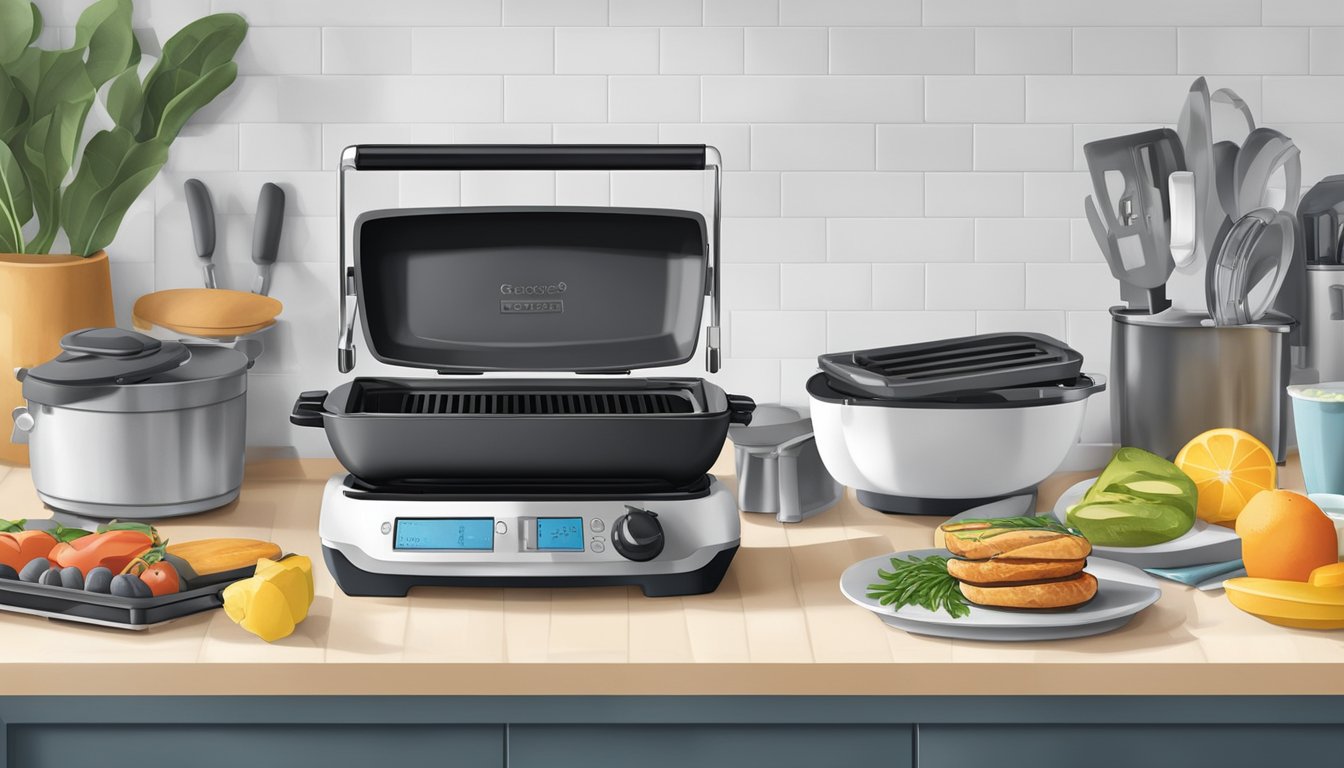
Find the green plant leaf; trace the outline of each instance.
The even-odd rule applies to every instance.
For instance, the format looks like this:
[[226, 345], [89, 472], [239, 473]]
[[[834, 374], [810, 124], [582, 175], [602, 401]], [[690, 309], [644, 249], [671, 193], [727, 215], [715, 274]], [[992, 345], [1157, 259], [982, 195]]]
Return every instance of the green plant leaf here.
[[98, 0], [81, 14], [76, 27], [75, 49], [89, 49], [86, 64], [87, 74], [95, 89], [101, 87], [105, 83], [139, 61], [139, 49], [131, 25], [132, 4], [130, 0]]
[[88, 256], [107, 246], [113, 239], [125, 213], [158, 173], [168, 158], [168, 144], [154, 139], [138, 143], [128, 129], [119, 126], [110, 131], [101, 131], [94, 135], [84, 150], [79, 169], [66, 190], [61, 203], [64, 225], [74, 253]]
[[34, 30], [35, 22], [40, 32], [40, 16], [28, 0], [0, 0], [0, 64], [8, 63], [17, 59], [35, 37]]
[[32, 26], [32, 30], [28, 41], [28, 45], [32, 45], [40, 35], [44, 27], [43, 20], [40, 10], [36, 4], [31, 4], [31, 10], [33, 19]]
[[[228, 66], [247, 33], [247, 23], [237, 14], [226, 13], [207, 16], [186, 26], [164, 44], [161, 58], [146, 76], [143, 87], [145, 98], [145, 113], [136, 136], [142, 140], [153, 136], [174, 138], [187, 118], [214, 98], [228, 83], [215, 90], [224, 75], [215, 71]], [[193, 91], [189, 99], [179, 100], [196, 83], [208, 77], [216, 84]], [[161, 129], [171, 103], [175, 112], [165, 131]], [[229, 83], [237, 73], [235, 64], [232, 69], [227, 69]]]
[[136, 66], [130, 66], [112, 81], [105, 98], [105, 105], [109, 114], [116, 124], [127, 129], [133, 134], [138, 133], [144, 110], [144, 95]]
[[9, 143], [27, 127], [27, 119], [29, 112], [27, 98], [4, 69], [0, 66], [0, 143]]
[[170, 101], [163, 110], [155, 137], [161, 141], [172, 142], [185, 124], [197, 111], [215, 98], [232, 84], [236, 78], [237, 66], [231, 61], [214, 69], [195, 81]]
[[22, 226], [31, 219], [33, 210], [31, 197], [26, 179], [17, 159], [7, 145], [0, 143], [0, 252], [22, 252], [24, 248]]
[[84, 123], [90, 106], [89, 102], [66, 102], [56, 105], [52, 112], [36, 121], [26, 137], [19, 160], [29, 181], [34, 206], [39, 222], [38, 230], [25, 248], [31, 252], [48, 252], [61, 225], [61, 185], [72, 166]]

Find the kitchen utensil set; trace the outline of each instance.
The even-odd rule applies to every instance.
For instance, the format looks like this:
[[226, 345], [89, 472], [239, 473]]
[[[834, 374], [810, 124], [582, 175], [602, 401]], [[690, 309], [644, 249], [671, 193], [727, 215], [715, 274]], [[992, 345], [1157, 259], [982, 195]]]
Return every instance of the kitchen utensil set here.
[[[1300, 152], [1291, 139], [1276, 130], [1256, 126], [1248, 104], [1229, 88], [1210, 92], [1203, 77], [1192, 83], [1175, 131], [1160, 129], [1088, 143], [1084, 148], [1095, 192], [1084, 201], [1089, 223], [1114, 276], [1122, 283], [1122, 296], [1131, 311], [1155, 315], [1169, 309], [1182, 315], [1206, 315], [1217, 325], [1255, 324], [1273, 307], [1299, 318], [1305, 280], [1290, 276], [1302, 266], [1291, 211], [1296, 208], [1301, 180]], [[1246, 124], [1243, 142], [1214, 141], [1214, 106], [1229, 106]], [[1123, 192], [1112, 200], [1111, 178], [1123, 179]], [[1270, 182], [1281, 173], [1287, 190], [1280, 196]]]

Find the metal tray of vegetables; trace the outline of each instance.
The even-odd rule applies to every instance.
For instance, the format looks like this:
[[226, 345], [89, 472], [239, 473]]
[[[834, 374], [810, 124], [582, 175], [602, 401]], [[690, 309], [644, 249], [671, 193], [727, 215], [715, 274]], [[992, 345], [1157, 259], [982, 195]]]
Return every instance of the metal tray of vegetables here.
[[256, 564], [198, 575], [190, 562], [173, 554], [154, 528], [146, 523], [113, 521], [94, 530], [66, 526], [52, 520], [16, 521], [0, 520], [0, 610], [130, 630], [140, 630], [224, 605], [221, 593], [229, 584], [252, 575]]

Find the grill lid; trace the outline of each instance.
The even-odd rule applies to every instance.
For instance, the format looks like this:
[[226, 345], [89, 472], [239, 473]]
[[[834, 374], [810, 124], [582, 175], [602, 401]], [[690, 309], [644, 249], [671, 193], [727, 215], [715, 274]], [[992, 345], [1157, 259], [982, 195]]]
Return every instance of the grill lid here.
[[363, 213], [355, 223], [354, 273], [365, 339], [374, 355], [382, 362], [454, 373], [513, 371], [613, 372], [674, 365], [687, 361], [695, 352], [709, 277], [705, 218], [689, 210], [563, 207], [489, 207], [379, 210]]
[[1073, 380], [1079, 376], [1083, 357], [1065, 344], [1045, 335], [1028, 333], [981, 334], [980, 335], [898, 346], [823, 355], [817, 359], [830, 384], [837, 390], [856, 396], [906, 400], [923, 399], [961, 393], [1048, 384]]

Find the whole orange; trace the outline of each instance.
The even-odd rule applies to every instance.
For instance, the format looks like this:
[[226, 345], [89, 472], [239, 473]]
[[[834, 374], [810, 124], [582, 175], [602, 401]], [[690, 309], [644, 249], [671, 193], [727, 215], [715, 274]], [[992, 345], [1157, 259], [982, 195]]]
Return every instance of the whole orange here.
[[1306, 496], [1288, 490], [1265, 490], [1255, 495], [1237, 518], [1236, 531], [1242, 540], [1242, 556], [1248, 576], [1306, 582], [1314, 568], [1337, 562], [1338, 556], [1336, 533], [1332, 521]]

